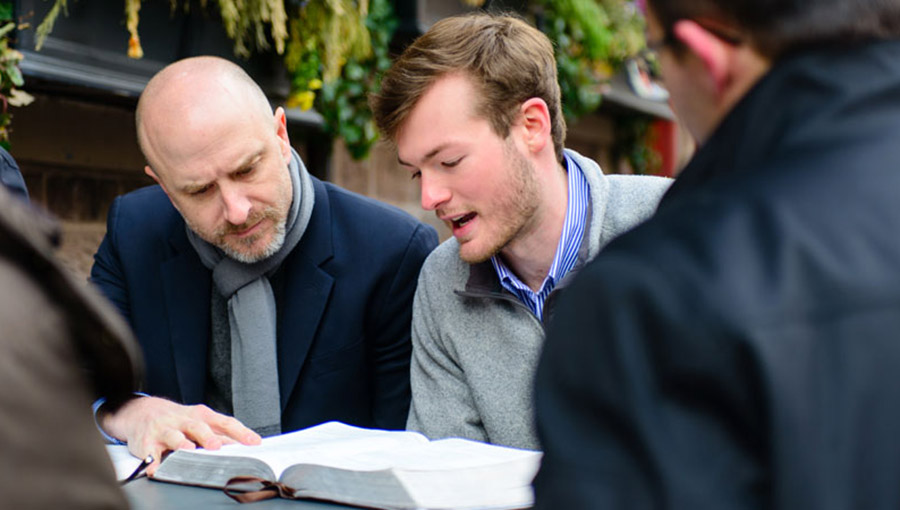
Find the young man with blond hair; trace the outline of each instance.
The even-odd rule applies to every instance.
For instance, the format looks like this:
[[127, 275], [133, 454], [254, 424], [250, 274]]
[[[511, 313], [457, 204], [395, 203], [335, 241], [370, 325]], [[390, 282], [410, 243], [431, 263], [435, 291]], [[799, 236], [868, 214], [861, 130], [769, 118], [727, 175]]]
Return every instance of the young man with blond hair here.
[[433, 437], [457, 436], [522, 448], [539, 448], [532, 420], [532, 379], [544, 338], [543, 324], [552, 312], [552, 301], [568, 279], [611, 239], [651, 215], [670, 180], [637, 176], [605, 176], [596, 162], [564, 148], [565, 129], [552, 44], [543, 34], [519, 18], [481, 13], [441, 20], [405, 50], [384, 77], [381, 92], [370, 101], [380, 130], [396, 145], [400, 163], [420, 182], [422, 208], [432, 211], [451, 228], [453, 236], [426, 259], [415, 295], [413, 317], [412, 403], [407, 426]]

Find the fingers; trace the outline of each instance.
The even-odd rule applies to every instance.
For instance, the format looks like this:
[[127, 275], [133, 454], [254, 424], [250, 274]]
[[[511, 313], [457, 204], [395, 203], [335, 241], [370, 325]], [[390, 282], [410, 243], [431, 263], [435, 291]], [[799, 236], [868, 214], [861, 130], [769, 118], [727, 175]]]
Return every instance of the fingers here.
[[159, 442], [165, 451], [180, 449], [194, 449], [197, 445], [182, 431], [174, 428], [164, 430], [160, 436]]
[[149, 455], [153, 458], [153, 462], [147, 466], [146, 471], [148, 475], [152, 476], [155, 472], [167, 452], [179, 449], [193, 449], [197, 446], [192, 442], [180, 431], [173, 428], [159, 430], [158, 434], [145, 434], [129, 440], [128, 443], [129, 450], [136, 457], [144, 459]]
[[224, 444], [239, 442], [245, 444], [258, 444], [261, 440], [260, 436], [233, 418], [215, 412], [203, 405], [186, 406], [155, 397], [143, 397], [127, 404], [105, 421], [110, 430], [116, 431], [115, 437], [126, 440], [132, 453], [141, 458], [152, 455], [154, 460], [147, 470], [148, 474], [155, 473], [165, 452], [180, 449], [192, 449], [198, 447], [213, 450], [218, 449]]
[[159, 437], [159, 440], [151, 442], [149, 455], [152, 455], [153, 461], [146, 469], [148, 476], [152, 476], [156, 471], [160, 464], [166, 452], [181, 449], [195, 449], [197, 445], [186, 437], [184, 433], [176, 429], [168, 429], [163, 431]]
[[154, 456], [154, 461], [150, 464], [147, 467], [145, 471], [146, 471], [147, 476], [152, 477], [155, 473], [159, 466], [161, 461], [155, 457]]
[[246, 445], [255, 445], [261, 443], [261, 437], [254, 431], [245, 426], [239, 421], [232, 417], [222, 415], [218, 415], [214, 428], [220, 435]]
[[225, 424], [221, 427], [221, 433], [237, 441], [242, 444], [248, 444], [250, 445], [259, 444], [262, 439], [259, 435], [251, 429], [247, 428], [244, 424], [233, 418], [226, 416]]
[[183, 424], [183, 429], [178, 431], [186, 441], [190, 442], [206, 449], [215, 450], [221, 447], [224, 439], [215, 433], [207, 422], [197, 419], [192, 420], [186, 420]]

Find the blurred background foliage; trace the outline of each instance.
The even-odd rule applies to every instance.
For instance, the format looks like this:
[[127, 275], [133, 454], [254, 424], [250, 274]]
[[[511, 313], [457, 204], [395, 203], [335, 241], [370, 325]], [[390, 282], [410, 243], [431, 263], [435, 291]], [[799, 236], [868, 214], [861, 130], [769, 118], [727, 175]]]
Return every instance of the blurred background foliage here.
[[599, 106], [604, 86], [612, 75], [620, 69], [626, 60], [638, 54], [644, 46], [643, 31], [643, 21], [633, 2], [624, 0], [534, 0], [531, 9], [537, 21], [537, 25], [554, 43], [565, 114], [570, 121], [592, 112]]
[[0, 1], [0, 146], [10, 149], [9, 137], [10, 127], [12, 120], [12, 114], [9, 110], [9, 106], [24, 106], [32, 102], [33, 98], [20, 88], [24, 85], [24, 80], [18, 64], [23, 58], [22, 54], [9, 46], [9, 36], [16, 28], [13, 12], [13, 2], [9, 0]]
[[[357, 159], [365, 158], [378, 137], [366, 101], [367, 94], [379, 89], [381, 75], [390, 65], [390, 43], [398, 23], [389, 0], [217, 0], [212, 7], [207, 0], [200, 0], [200, 8], [217, 8], [226, 32], [233, 42], [235, 55], [246, 58], [255, 52], [275, 51], [282, 56], [292, 84], [287, 105], [304, 109], [315, 108], [323, 117], [329, 134], [343, 139], [352, 156]], [[596, 110], [600, 103], [605, 85], [627, 59], [637, 55], [643, 47], [643, 21], [632, 0], [526, 0], [517, 10], [550, 38], [556, 51], [565, 114], [569, 122]], [[0, 120], [8, 123], [6, 104], [22, 84], [16, 64], [22, 55], [8, 48], [3, 37], [2, 74], [3, 116]], [[141, 0], [124, 0], [125, 23], [129, 33], [128, 56], [142, 58], [139, 30]], [[36, 29], [37, 49], [67, 10], [67, 0], [52, 0], [54, 5]], [[642, 144], [646, 136], [646, 123], [629, 123], [629, 134], [623, 143]], [[2, 1], [0, 7], [2, 30], [11, 30], [9, 1]], [[630, 154], [641, 155], [640, 147], [621, 147], [616, 150], [626, 158]], [[462, 0], [467, 6], [494, 10], [483, 0]], [[172, 10], [189, 8], [189, 0], [168, 0]], [[639, 172], [646, 167], [637, 156], [631, 165]]]

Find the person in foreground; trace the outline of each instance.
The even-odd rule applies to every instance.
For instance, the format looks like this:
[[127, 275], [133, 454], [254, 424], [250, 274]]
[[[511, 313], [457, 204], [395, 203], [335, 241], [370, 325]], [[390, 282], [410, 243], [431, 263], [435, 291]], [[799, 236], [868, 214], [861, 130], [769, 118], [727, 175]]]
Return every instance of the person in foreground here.
[[647, 0], [647, 46], [658, 47], [660, 66], [676, 110], [700, 145], [649, 221], [610, 244], [573, 282], [550, 326], [536, 381], [537, 424], [546, 455], [535, 483], [537, 508], [883, 509], [900, 507], [900, 444], [896, 432], [900, 427], [900, 243], [896, 234], [900, 219], [900, 77], [900, 3], [871, 0]]
[[147, 359], [147, 396], [131, 400], [119, 409], [100, 409], [98, 420], [103, 430], [140, 457], [177, 448], [217, 448], [224, 442], [256, 443], [260, 436], [290, 431], [333, 419], [366, 427], [402, 428], [408, 410], [411, 302], [420, 265], [437, 243], [436, 231], [394, 208], [350, 193], [312, 177], [289, 144], [285, 113], [280, 107], [273, 112], [261, 89], [237, 65], [215, 57], [195, 57], [170, 64], [152, 79], [141, 96], [136, 114], [139, 143], [148, 162], [145, 172], [159, 184], [118, 197], [110, 208], [107, 233], [96, 255], [90, 278], [130, 321]]
[[71, 509], [126, 509], [129, 505], [116, 480], [115, 473], [93, 421], [89, 405], [95, 394], [102, 392], [112, 399], [123, 399], [135, 390], [142, 376], [142, 364], [139, 349], [126, 323], [104, 298], [67, 271], [55, 256], [56, 244], [60, 236], [60, 226], [43, 211], [26, 203], [23, 196], [0, 185], [0, 380], [0, 491], [3, 509], [42, 509], [62, 506]]
[[604, 175], [596, 162], [564, 148], [565, 127], [552, 45], [542, 33], [516, 17], [483, 13], [442, 19], [405, 50], [384, 76], [380, 93], [372, 98], [372, 109], [381, 131], [396, 144], [399, 160], [420, 183], [422, 208], [432, 211], [451, 228], [454, 235], [430, 255], [420, 275], [413, 311], [412, 403], [407, 426], [433, 438], [455, 436], [522, 448], [538, 449], [532, 416], [532, 379], [544, 337], [543, 326], [559, 288], [611, 239], [650, 215], [671, 180], [655, 177]]

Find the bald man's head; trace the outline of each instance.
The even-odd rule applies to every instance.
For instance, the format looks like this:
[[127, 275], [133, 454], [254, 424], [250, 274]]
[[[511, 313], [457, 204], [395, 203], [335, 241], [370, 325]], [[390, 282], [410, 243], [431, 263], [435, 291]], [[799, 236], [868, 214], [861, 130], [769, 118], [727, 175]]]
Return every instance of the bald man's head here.
[[273, 112], [263, 92], [239, 67], [225, 60], [212, 57], [199, 57], [178, 61], [163, 69], [149, 82], [139, 101], [136, 116], [139, 143], [148, 163], [144, 172], [158, 182], [191, 230], [235, 260], [251, 263], [269, 256], [280, 248], [293, 193], [289, 167], [292, 156], [283, 108], [278, 108]]
[[139, 145], [151, 167], [158, 171], [161, 155], [176, 149], [178, 144], [185, 138], [202, 137], [211, 123], [234, 121], [259, 122], [268, 127], [272, 119], [273, 111], [263, 91], [244, 70], [230, 61], [218, 57], [203, 56], [184, 59], [173, 63], [161, 70], [149, 81], [138, 102], [136, 113], [136, 123]]

